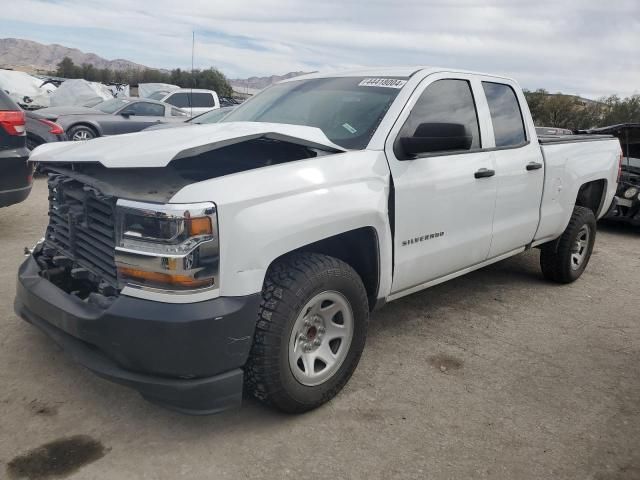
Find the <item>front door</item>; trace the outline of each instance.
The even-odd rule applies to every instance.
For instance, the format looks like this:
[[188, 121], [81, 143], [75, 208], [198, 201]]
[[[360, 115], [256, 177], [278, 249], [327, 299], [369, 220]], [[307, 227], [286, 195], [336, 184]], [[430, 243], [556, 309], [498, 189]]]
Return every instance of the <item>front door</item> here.
[[[412, 96], [390, 135], [385, 148], [393, 178], [395, 192], [394, 245], [394, 272], [392, 293], [399, 293], [420, 285], [485, 261], [490, 250], [494, 209], [496, 198], [495, 159], [492, 151], [482, 151], [483, 139], [486, 129], [480, 121], [474, 97], [481, 85], [468, 76], [439, 74], [427, 77]], [[467, 137], [471, 136], [471, 147], [466, 150], [439, 151], [408, 157], [403, 155], [398, 139], [404, 136], [413, 136], [418, 126], [427, 123], [464, 125]], [[486, 115], [486, 108], [481, 112]]]

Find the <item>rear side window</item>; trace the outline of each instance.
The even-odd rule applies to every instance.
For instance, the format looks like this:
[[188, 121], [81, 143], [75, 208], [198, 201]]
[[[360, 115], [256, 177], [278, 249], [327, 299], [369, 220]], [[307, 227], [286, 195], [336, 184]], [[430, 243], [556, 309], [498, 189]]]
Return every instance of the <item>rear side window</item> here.
[[467, 135], [471, 135], [472, 141], [470, 149], [478, 149], [481, 145], [478, 119], [474, 100], [469, 82], [465, 80], [455, 79], [442, 79], [434, 82], [427, 87], [418, 100], [401, 130], [399, 137], [415, 135], [417, 129], [420, 124], [427, 123], [458, 124], [464, 125]]
[[179, 108], [188, 108], [189, 104], [188, 93], [175, 93], [166, 99], [165, 102]]
[[520, 146], [526, 142], [526, 137], [523, 119], [518, 100], [514, 91], [509, 85], [489, 82], [482, 82], [483, 88], [488, 104], [493, 125], [496, 147], [507, 147]]
[[[209, 93], [197, 92], [192, 93], [188, 92], [176, 93], [170, 96], [166, 101], [166, 102], [179, 108], [213, 108], [215, 104], [213, 96]], [[191, 105], [190, 98], [192, 98], [193, 105]]]
[[215, 105], [214, 100], [212, 94], [208, 93], [199, 93], [197, 92], [192, 94], [192, 100], [194, 108], [213, 108]]

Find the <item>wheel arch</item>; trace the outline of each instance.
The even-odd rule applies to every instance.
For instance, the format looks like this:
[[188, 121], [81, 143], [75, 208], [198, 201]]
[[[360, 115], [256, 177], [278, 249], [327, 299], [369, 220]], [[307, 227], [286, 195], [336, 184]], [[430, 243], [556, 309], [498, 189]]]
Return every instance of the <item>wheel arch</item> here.
[[579, 206], [589, 208], [598, 219], [600, 213], [606, 205], [604, 205], [607, 189], [607, 180], [603, 178], [601, 179], [593, 180], [582, 184], [579, 188], [576, 199], [575, 206]]
[[376, 305], [380, 288], [381, 271], [380, 244], [376, 229], [372, 225], [347, 231], [301, 246], [274, 259], [270, 266], [282, 258], [293, 253], [302, 252], [323, 254], [340, 259], [352, 267], [360, 277], [365, 287], [369, 301], [370, 309], [373, 309]]

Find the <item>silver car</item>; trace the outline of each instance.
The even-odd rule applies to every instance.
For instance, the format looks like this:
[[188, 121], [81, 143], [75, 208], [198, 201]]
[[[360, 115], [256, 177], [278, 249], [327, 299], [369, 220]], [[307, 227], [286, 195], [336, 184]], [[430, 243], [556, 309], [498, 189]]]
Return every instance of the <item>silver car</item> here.
[[153, 125], [175, 122], [179, 123], [189, 118], [188, 113], [171, 105], [158, 101], [129, 97], [108, 99], [92, 107], [53, 107], [37, 110], [38, 115], [61, 126], [64, 130], [69, 140], [80, 141], [98, 137], [137, 132]]

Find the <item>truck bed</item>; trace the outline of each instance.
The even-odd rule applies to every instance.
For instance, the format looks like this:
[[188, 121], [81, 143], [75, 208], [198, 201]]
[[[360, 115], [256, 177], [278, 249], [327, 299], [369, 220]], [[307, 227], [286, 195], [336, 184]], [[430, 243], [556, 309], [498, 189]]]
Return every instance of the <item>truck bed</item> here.
[[539, 141], [545, 165], [545, 175], [540, 214], [540, 222], [535, 240], [539, 242], [556, 238], [566, 228], [573, 210], [580, 186], [590, 182], [604, 182], [603, 187], [607, 193], [597, 213], [597, 217], [603, 216], [612, 201], [616, 188], [607, 188], [608, 185], [616, 185], [617, 179], [620, 150], [619, 142], [615, 137], [607, 135], [567, 135], [555, 137], [540, 137]]

